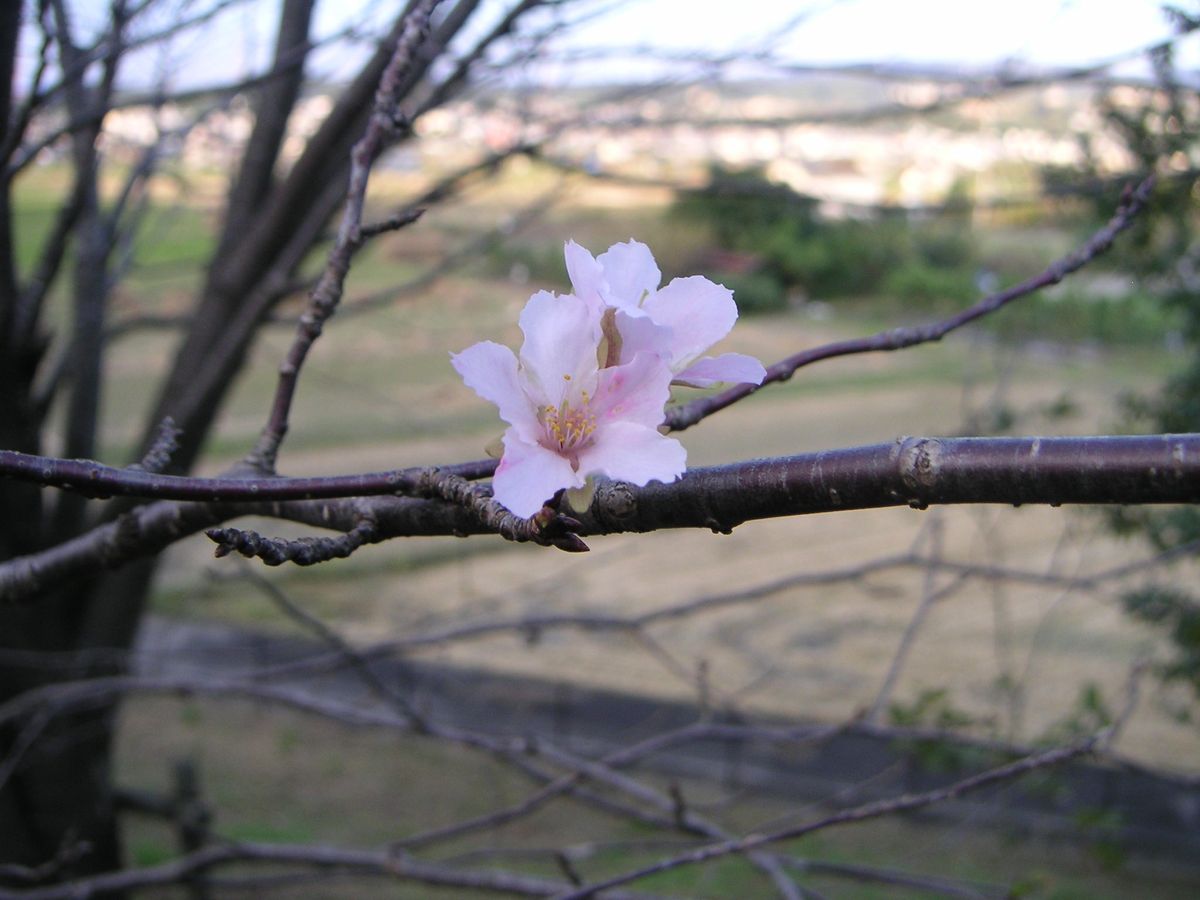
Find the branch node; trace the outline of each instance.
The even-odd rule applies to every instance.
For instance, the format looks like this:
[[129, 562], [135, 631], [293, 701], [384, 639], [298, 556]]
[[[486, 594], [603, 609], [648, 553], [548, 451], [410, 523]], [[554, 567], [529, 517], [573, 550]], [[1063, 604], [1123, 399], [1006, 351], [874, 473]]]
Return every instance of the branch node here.
[[178, 440], [183, 432], [176, 424], [172, 417], [168, 416], [163, 419], [158, 428], [155, 438], [143, 458], [137, 463], [132, 464], [128, 468], [132, 470], [143, 471], [153, 474], [159, 474], [166, 469], [179, 446]]
[[580, 527], [580, 522], [547, 506], [527, 520], [517, 516], [493, 498], [488, 486], [473, 483], [458, 475], [431, 468], [420, 472], [416, 480], [415, 493], [419, 496], [438, 498], [465, 508], [475, 516], [480, 523], [495, 531], [507, 540], [515, 542], [531, 542], [546, 546], [552, 546], [567, 552], [585, 552], [590, 549], [574, 530]]

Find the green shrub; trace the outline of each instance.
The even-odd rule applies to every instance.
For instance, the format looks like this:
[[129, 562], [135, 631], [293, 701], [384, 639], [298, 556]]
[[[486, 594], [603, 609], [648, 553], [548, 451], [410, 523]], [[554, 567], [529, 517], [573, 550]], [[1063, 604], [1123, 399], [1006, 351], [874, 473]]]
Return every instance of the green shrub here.
[[959, 297], [977, 263], [974, 241], [959, 206], [948, 215], [955, 220], [913, 225], [903, 210], [882, 210], [869, 219], [830, 219], [820, 216], [817, 201], [766, 179], [760, 170], [735, 171], [713, 168], [708, 186], [681, 196], [674, 208], [673, 215], [707, 223], [718, 243], [725, 248], [753, 253], [763, 259], [763, 271], [774, 277], [784, 292], [795, 287], [810, 296], [821, 298], [860, 297], [879, 293], [893, 274], [909, 265], [950, 272], [937, 290], [931, 290], [928, 277], [923, 282], [926, 293], [944, 294], [951, 284], [953, 297]]
[[673, 206], [672, 213], [681, 218], [706, 222], [712, 228], [715, 239], [722, 246], [732, 249], [757, 250], [762, 238], [784, 222], [800, 227], [801, 231], [811, 231], [817, 220], [817, 200], [800, 194], [781, 184], [769, 181], [761, 169], [735, 170], [716, 165], [710, 167], [709, 182], [705, 187], [683, 193]]
[[972, 275], [960, 269], [941, 269], [924, 262], [913, 261], [904, 264], [890, 272], [882, 284], [883, 291], [909, 308], [926, 310], [961, 306], [975, 298], [977, 292]]
[[746, 315], [762, 314], [783, 311], [787, 306], [787, 290], [778, 278], [768, 272], [754, 272], [737, 274], [729, 273], [715, 279], [733, 291], [739, 312]]
[[1072, 291], [1056, 296], [1037, 295], [1024, 299], [987, 322], [985, 326], [1001, 334], [1018, 338], [1034, 335], [1047, 339], [1067, 341], [1091, 341], [1110, 346], [1161, 345], [1168, 334], [1177, 330], [1179, 316], [1164, 308], [1152, 298], [1137, 293], [1114, 297], [1099, 297], [1082, 292]]
[[974, 238], [969, 228], [964, 225], [959, 227], [948, 227], [937, 224], [932, 224], [914, 229], [915, 249], [921, 260], [930, 267], [948, 270], [952, 269], [969, 270], [975, 267], [977, 256]]

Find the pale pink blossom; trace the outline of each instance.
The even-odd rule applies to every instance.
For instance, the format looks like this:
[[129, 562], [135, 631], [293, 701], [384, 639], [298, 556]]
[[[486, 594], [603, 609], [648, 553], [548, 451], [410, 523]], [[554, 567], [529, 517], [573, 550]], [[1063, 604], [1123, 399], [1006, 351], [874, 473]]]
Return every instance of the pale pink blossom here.
[[647, 245], [632, 240], [612, 246], [598, 258], [572, 240], [565, 247], [566, 265], [575, 295], [597, 308], [613, 308], [620, 346], [614, 361], [625, 362], [642, 352], [657, 353], [674, 373], [674, 382], [703, 388], [721, 382], [761, 384], [767, 372], [758, 360], [745, 354], [727, 353], [714, 357], [702, 355], [731, 331], [738, 314], [732, 291], [701, 276], [678, 277], [660, 289], [661, 273]]
[[478, 343], [451, 358], [467, 386], [498, 407], [501, 418], [509, 424], [503, 438], [504, 451], [492, 482], [495, 499], [519, 516], [530, 517], [560, 489], [582, 489], [592, 474], [643, 485], [652, 480], [672, 481], [685, 471], [686, 452], [680, 443], [659, 433], [673, 373], [658, 353], [635, 353], [617, 365], [602, 368], [596, 354], [603, 337], [600, 312], [596, 306], [571, 295], [557, 297], [543, 290], [530, 298], [519, 319], [525, 339], [518, 358], [509, 348], [491, 341]]

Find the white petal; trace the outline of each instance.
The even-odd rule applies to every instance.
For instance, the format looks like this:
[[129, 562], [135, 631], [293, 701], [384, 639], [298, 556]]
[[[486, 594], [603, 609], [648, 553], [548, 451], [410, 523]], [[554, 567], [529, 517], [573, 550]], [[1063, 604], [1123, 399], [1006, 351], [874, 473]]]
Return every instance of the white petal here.
[[657, 324], [668, 326], [672, 332], [669, 352], [671, 367], [677, 370], [695, 359], [728, 334], [736, 321], [738, 314], [732, 291], [701, 276], [673, 279], [666, 287], [647, 299], [644, 308]]
[[[632, 311], [617, 309], [616, 314], [616, 325], [621, 337], [620, 363], [630, 362], [638, 353], [649, 353], [657, 355], [668, 354], [672, 339], [670, 327], [656, 324], [652, 318], [640, 310]], [[670, 364], [669, 356], [665, 361]]]
[[512, 428], [504, 436], [505, 451], [493, 478], [493, 497], [518, 516], [527, 518], [535, 514], [561, 488], [581, 487], [585, 482], [584, 476], [575, 471], [570, 460], [536, 443], [524, 441]]
[[671, 371], [661, 359], [654, 354], [640, 353], [629, 363], [600, 370], [596, 394], [589, 405], [590, 411], [596, 416], [599, 427], [603, 428], [605, 424], [618, 421], [632, 422], [650, 428], [656, 428], [664, 420], [664, 407], [670, 397]]
[[679, 441], [662, 435], [654, 428], [627, 422], [615, 422], [599, 430], [593, 443], [579, 454], [579, 469], [586, 474], [600, 473], [614, 479], [631, 482], [636, 485], [644, 485], [652, 480], [667, 482], [675, 480], [686, 469], [686, 451]]
[[600, 319], [588, 305], [573, 295], [556, 296], [542, 290], [531, 297], [520, 316], [520, 326], [525, 336], [520, 355], [521, 366], [537, 402], [557, 407], [563, 400], [575, 397], [583, 390], [594, 391], [598, 363], [596, 357], [600, 336]]
[[609, 289], [608, 303], [620, 307], [636, 307], [640, 305], [644, 294], [653, 293], [661, 282], [661, 274], [648, 247], [643, 243], [632, 241], [615, 244], [597, 258], [597, 262], [602, 266]]
[[518, 373], [517, 359], [509, 347], [487, 341], [478, 343], [457, 354], [451, 354], [452, 364], [468, 386], [484, 399], [497, 405], [501, 418], [531, 437], [538, 426], [535, 409], [522, 388]]
[[573, 293], [591, 305], [604, 305], [604, 296], [609, 292], [603, 268], [586, 248], [571, 240], [566, 243], [564, 253], [567, 271], [572, 285]]
[[698, 387], [708, 387], [721, 382], [761, 384], [766, 375], [766, 371], [760, 361], [750, 356], [736, 353], [728, 353], [715, 357], [705, 357], [696, 361], [675, 376], [674, 383]]

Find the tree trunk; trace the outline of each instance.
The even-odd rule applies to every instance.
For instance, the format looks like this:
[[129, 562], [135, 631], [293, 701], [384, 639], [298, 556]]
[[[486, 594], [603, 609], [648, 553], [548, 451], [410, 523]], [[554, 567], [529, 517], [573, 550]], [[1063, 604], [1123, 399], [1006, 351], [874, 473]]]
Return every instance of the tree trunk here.
[[[166, 376], [144, 433], [148, 447], [162, 417], [172, 415], [184, 430], [171, 466], [178, 471], [192, 466], [262, 322], [344, 198], [351, 147], [361, 134], [371, 110], [378, 80], [404, 24], [401, 12], [390, 36], [362, 69], [289, 172], [279, 179], [275, 167], [289, 116], [299, 94], [314, 0], [283, 0], [273, 66], [280, 74], [257, 89], [255, 126], [228, 200], [227, 213], [190, 326]], [[0, 784], [0, 863], [35, 867], [62, 860], [49, 877], [57, 879], [118, 868], [122, 864], [112, 781], [113, 728], [117, 706], [107, 703], [72, 716], [52, 717], [43, 709], [0, 734], [0, 778], [6, 763], [19, 757], [7, 780]], [[156, 565], [152, 558], [91, 578], [17, 608], [0, 604], [0, 703], [56, 682], [122, 671], [144, 609]], [[35, 401], [34, 378], [46, 346], [35, 325], [40, 301], [22, 312], [20, 278], [14, 265], [9, 182], [0, 182], [0, 447], [39, 453], [45, 409]], [[0, 560], [31, 553], [130, 507], [127, 501], [113, 501], [98, 514], [93, 504], [44, 496], [34, 485], [0, 480]], [[119, 224], [106, 218], [102, 197], [77, 187], [61, 208], [59, 238], [43, 249], [44, 282], [53, 279], [69, 242], [75, 258], [76, 328], [99, 330], [93, 313], [102, 316], [107, 284], [90, 283], [80, 264], [104, 271], [113, 243], [102, 239]], [[0, 145], [12, 152], [5, 130], [11, 117], [13, 69], [23, 3], [0, 3], [0, 74], [7, 89], [0, 101]], [[423, 80], [430, 61], [465, 26], [481, 0], [458, 0], [435, 27], [432, 50], [411, 66], [406, 87], [410, 91]], [[94, 445], [99, 378], [77, 394], [70, 437], [72, 450], [87, 456]], [[49, 0], [61, 52], [71, 54], [66, 2]], [[88, 126], [73, 135], [78, 161], [87, 159], [97, 132]], [[71, 111], [101, 128], [100, 108]], [[96, 354], [88, 354], [84, 368], [98, 373]], [[112, 5], [114, 30], [123, 5]], [[86, 89], [81, 70], [75, 88]]]

